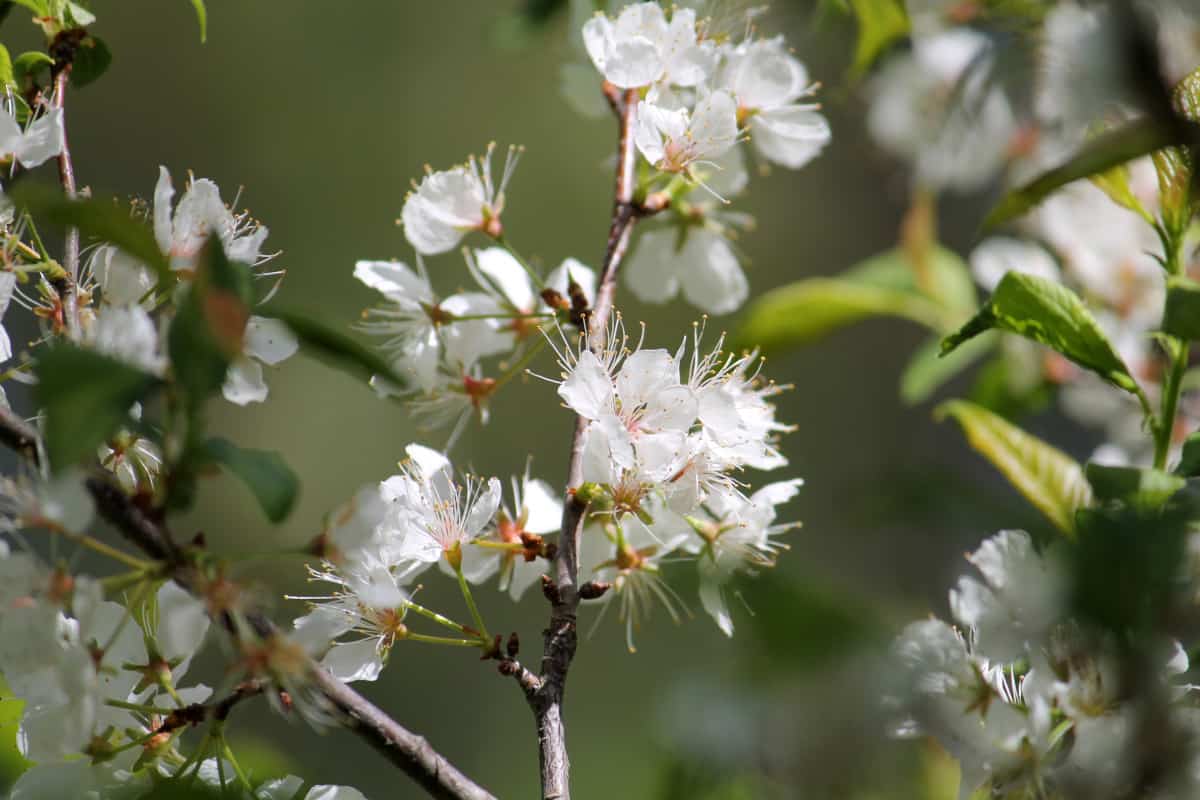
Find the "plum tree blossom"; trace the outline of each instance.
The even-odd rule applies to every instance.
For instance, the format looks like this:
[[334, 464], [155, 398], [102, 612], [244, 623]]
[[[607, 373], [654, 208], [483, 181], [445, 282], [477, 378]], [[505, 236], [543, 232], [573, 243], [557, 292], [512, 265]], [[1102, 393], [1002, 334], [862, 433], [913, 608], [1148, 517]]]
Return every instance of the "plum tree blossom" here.
[[739, 121], [748, 129], [751, 142], [758, 154], [766, 160], [791, 169], [801, 168], [818, 155], [831, 139], [830, 127], [816, 104], [796, 102], [815, 91], [804, 65], [789, 52], [782, 36], [770, 39], [746, 41], [725, 51], [717, 83], [737, 97]]
[[[0, 676], [22, 709], [16, 740], [30, 763], [11, 791], [14, 798], [123, 797], [191, 788], [258, 800], [356, 800], [357, 789], [247, 772], [225, 731], [251, 699], [318, 727], [345, 726], [438, 796], [489, 799], [489, 793], [349, 684], [379, 680], [398, 648], [458, 647], [517, 683], [537, 722], [543, 795], [569, 798], [563, 700], [584, 603], [615, 607], [630, 651], [659, 604], [677, 624], [692, 614], [675, 585], [680, 562], [700, 571], [699, 603], [727, 636], [734, 630], [736, 584], [773, 565], [791, 525], [776, 523], [802, 482], [788, 477], [757, 486], [756, 472], [785, 467], [773, 398], [783, 389], [761, 378], [758, 354], [702, 346], [702, 325], [673, 350], [628, 339], [618, 308], [622, 263], [632, 243], [627, 285], [640, 300], [665, 302], [679, 296], [711, 314], [737, 311], [750, 293], [733, 239], [753, 221], [730, 206], [749, 186], [748, 158], [798, 169], [818, 155], [831, 138], [806, 69], [779, 38], [762, 39], [752, 10], [732, 26], [696, 9], [644, 2], [577, 19], [573, 33], [594, 66], [572, 72], [571, 86], [615, 113], [619, 131], [608, 238], [600, 261], [519, 250], [501, 219], [522, 148], [509, 148], [502, 171], [493, 178], [494, 144], [459, 167], [425, 173], [399, 205], [399, 224], [416, 260], [356, 260], [346, 271], [378, 296], [353, 329], [375, 340], [369, 347], [311, 316], [274, 305], [285, 271], [266, 267], [268, 229], [209, 179], [191, 176], [179, 188], [163, 166], [149, 200], [114, 201], [78, 181], [68, 142], [84, 140], [83, 115], [67, 114], [67, 89], [94, 80], [108, 63], [87, 4], [28, 0], [46, 50], [0, 60], [10, 93], [0, 119], [0, 154], [13, 168], [6, 182], [55, 158], [59, 191], [12, 189], [0, 215], [0, 294], [2, 378], [32, 387], [0, 405], [0, 436], [21, 466], [0, 479]], [[294, 511], [302, 480], [278, 453], [238, 444], [209, 409], [218, 396], [241, 407], [267, 399], [266, 372], [302, 349], [358, 378], [382, 399], [401, 399], [418, 424], [451, 426], [447, 440], [406, 446], [396, 474], [353, 478], [357, 491], [288, 546], [246, 530], [259, 552], [224, 550], [216, 537], [191, 529], [187, 512], [214, 499], [207, 480], [218, 472], [243, 483], [268, 522], [278, 524]], [[556, 361], [561, 372], [540, 395], [574, 420], [567, 476], [532, 477], [528, 449], [516, 439], [503, 449], [526, 464], [506, 497], [499, 479], [456, 470], [450, 455], [472, 417], [487, 422], [495, 395]], [[522, 654], [518, 631], [496, 629], [495, 602], [520, 601], [536, 583], [549, 607], [540, 657]], [[284, 596], [306, 606], [288, 625], [241, 568], [251, 558], [310, 581], [307, 591]], [[214, 686], [184, 684], [208, 646], [225, 657]], [[423, 585], [448, 578], [459, 594], [449, 602]], [[433, 262], [461, 245], [462, 265]]]
[[661, 5], [655, 2], [643, 2], [624, 7], [614, 21], [599, 13], [583, 25], [583, 38], [587, 52], [596, 68], [613, 84], [621, 88], [643, 87], [662, 80], [684, 87], [696, 86], [708, 78], [715, 60], [714, 43], [700, 39], [697, 27], [697, 15], [693, 9], [676, 8], [668, 19]]
[[520, 158], [521, 149], [510, 148], [498, 183], [494, 182], [491, 173], [491, 157], [496, 146], [490, 143], [481, 158], [471, 156], [466, 165], [439, 172], [429, 171], [412, 193], [406, 197], [401, 217], [406, 239], [420, 254], [429, 255], [444, 253], [454, 248], [468, 231], [481, 231], [494, 238], [502, 232], [500, 217], [504, 207], [506, 190]]
[[62, 109], [50, 109], [29, 123], [26, 128], [22, 129], [16, 117], [9, 108], [0, 110], [0, 158], [14, 160], [22, 166], [28, 168], [34, 168], [59, 155], [63, 150], [65, 138]]

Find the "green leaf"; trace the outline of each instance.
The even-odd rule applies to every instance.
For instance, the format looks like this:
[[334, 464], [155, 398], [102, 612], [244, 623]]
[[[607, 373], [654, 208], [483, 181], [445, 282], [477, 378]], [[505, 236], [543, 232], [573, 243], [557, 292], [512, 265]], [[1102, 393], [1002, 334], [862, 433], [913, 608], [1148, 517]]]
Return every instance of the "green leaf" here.
[[979, 406], [959, 399], [940, 405], [934, 414], [937, 419], [954, 418], [961, 426], [971, 446], [996, 466], [1012, 485], [1048, 518], [1058, 528], [1069, 535], [1073, 533], [1075, 511], [1091, 504], [1092, 491], [1079, 464], [1063, 452]]
[[224, 438], [211, 438], [206, 443], [207, 453], [212, 460], [222, 465], [231, 473], [243, 481], [252, 492], [270, 521], [276, 523], [285, 519], [293, 508], [299, 492], [299, 479], [278, 453], [262, 450], [241, 448]]
[[39, 51], [28, 51], [19, 55], [12, 63], [14, 79], [18, 81], [28, 78], [36, 78], [38, 73], [54, 65], [54, 61], [46, 53]]
[[83, 199], [71, 200], [52, 187], [29, 184], [21, 184], [13, 189], [11, 196], [14, 202], [40, 221], [44, 219], [62, 226], [79, 228], [81, 234], [113, 244], [151, 268], [158, 276], [161, 284], [175, 283], [176, 276], [160, 249], [149, 227], [131, 216], [128, 208], [115, 200]]
[[71, 23], [77, 27], [85, 27], [92, 24], [96, 21], [95, 15], [90, 11], [79, 3], [73, 0], [69, 0], [66, 5], [66, 10], [69, 14]]
[[953, 251], [938, 246], [928, 260], [926, 275], [921, 275], [902, 249], [897, 248], [867, 259], [835, 278], [809, 278], [768, 292], [750, 306], [737, 337], [738, 343], [748, 347], [760, 347], [767, 351], [806, 344], [845, 326], [870, 317], [891, 316], [912, 320], [937, 332], [949, 331], [975, 309], [976, 298], [967, 267]]
[[901, 398], [906, 404], [915, 405], [925, 402], [942, 386], [995, 347], [995, 337], [986, 335], [977, 338], [945, 357], [941, 356], [940, 339], [936, 338], [925, 341], [913, 355], [902, 373], [900, 391]]
[[1167, 294], [1162, 328], [1164, 332], [1185, 340], [1200, 340], [1200, 283], [1182, 276], [1170, 276], [1167, 282]]
[[36, 16], [47, 16], [50, 12], [49, 6], [47, 0], [12, 0], [17, 5], [22, 6], [30, 10]]
[[1183, 78], [1172, 91], [1171, 97], [1172, 105], [1176, 112], [1185, 119], [1194, 122], [1200, 122], [1200, 68], [1197, 68]]
[[410, 382], [397, 372], [387, 360], [350, 337], [317, 321], [313, 315], [294, 311], [273, 310], [265, 312], [264, 316], [272, 317], [281, 321], [291, 330], [307, 353], [353, 376], [368, 380], [375, 376], [379, 376], [398, 389], [404, 387]]
[[910, 27], [903, 3], [898, 0], [849, 0], [859, 24], [859, 31], [851, 73], [858, 78], [864, 75], [889, 45], [907, 35]]
[[1167, 500], [1186, 485], [1186, 478], [1158, 470], [1124, 466], [1113, 466], [1094, 463], [1088, 463], [1085, 468], [1085, 474], [1096, 498], [1101, 501], [1120, 501], [1145, 509], [1155, 509], [1164, 505]]
[[70, 82], [77, 87], [83, 87], [95, 81], [106, 72], [112, 61], [112, 53], [102, 39], [94, 36], [88, 36], [81, 43], [76, 52], [70, 75]]
[[1054, 387], [1042, 374], [1030, 375], [1026, 364], [1015, 361], [1013, 355], [1001, 348], [1001, 352], [981, 367], [967, 396], [970, 401], [1008, 419], [1015, 419], [1023, 415], [1037, 413], [1049, 406], [1054, 397]]
[[1080, 366], [1095, 372], [1117, 386], [1132, 393], [1138, 393], [1138, 386], [1081, 299], [1067, 287], [1054, 281], [1023, 273], [1009, 272], [1001, 281], [992, 296], [979, 313], [958, 331], [942, 341], [943, 354], [949, 353], [965, 342], [988, 330], [995, 329], [1012, 332], [1043, 344], [1060, 353]]
[[159, 382], [157, 378], [116, 359], [74, 345], [62, 343], [41, 350], [33, 369], [38, 380], [35, 390], [36, 403], [45, 411], [45, 444], [51, 467], [56, 472], [78, 463], [85, 458], [95, 458], [97, 448], [114, 434], [128, 416], [130, 407], [144, 398]]
[[200, 34], [200, 38], [202, 43], [206, 42], [207, 34], [207, 14], [205, 0], [190, 0], [195, 12], [199, 24]]
[[0, 84], [7, 87], [16, 85], [12, 60], [9, 51], [4, 45], [0, 44]]
[[1074, 181], [1102, 173], [1166, 146], [1180, 143], [1176, 131], [1151, 119], [1139, 119], [1100, 135], [1083, 145], [1078, 152], [1065, 163], [1044, 173], [1029, 183], [1007, 194], [990, 212], [984, 222], [984, 228], [989, 230], [1023, 215], [1056, 190]]
[[1200, 431], [1188, 436], [1183, 443], [1181, 457], [1173, 472], [1177, 475], [1187, 478], [1200, 477]]
[[249, 272], [246, 268], [227, 259], [218, 241], [211, 238], [201, 254], [193, 281], [182, 301], [168, 332], [168, 351], [174, 377], [184, 391], [192, 408], [196, 409], [211, 395], [222, 387], [230, 364], [241, 352], [249, 310], [251, 292]]

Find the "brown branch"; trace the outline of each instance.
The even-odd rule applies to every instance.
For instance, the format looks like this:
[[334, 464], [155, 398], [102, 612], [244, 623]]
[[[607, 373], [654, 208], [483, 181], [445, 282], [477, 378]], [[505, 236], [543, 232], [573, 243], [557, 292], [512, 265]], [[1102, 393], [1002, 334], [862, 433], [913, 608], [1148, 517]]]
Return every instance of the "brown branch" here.
[[[523, 669], [515, 673], [534, 712], [538, 731], [542, 800], [570, 798], [569, 763], [562, 712], [566, 680], [577, 646], [577, 611], [580, 599], [578, 576], [578, 555], [586, 505], [575, 497], [574, 490], [582, 483], [582, 446], [586, 421], [580, 418], [576, 423], [571, 449], [561, 535], [546, 593], [551, 602], [550, 622], [545, 632], [540, 679]], [[636, 90], [621, 91], [607, 82], [603, 89], [619, 121], [618, 150], [612, 218], [595, 301], [587, 319], [587, 346], [597, 352], [607, 346], [605, 339], [615, 293], [617, 272], [627, 250], [633, 226], [640, 214], [634, 203], [636, 153], [632, 136], [638, 98]]]
[[[61, 32], [49, 49], [54, 60], [53, 73], [54, 92], [52, 101], [55, 108], [63, 112], [63, 148], [57, 159], [61, 186], [68, 199], [75, 199], [77, 192], [75, 172], [66, 132], [65, 103], [66, 93], [75, 55], [82, 37], [87, 32], [80, 30]], [[76, 227], [68, 227], [65, 235], [63, 265], [67, 273], [67, 279], [61, 282], [60, 291], [64, 319], [71, 339], [76, 340], [80, 337], [78, 306], [78, 283], [80, 268], [80, 234]]]
[[[494, 800], [492, 795], [465, 776], [432, 748], [424, 738], [407, 730], [372, 703], [313, 662], [310, 666], [311, 679], [317, 690], [331, 706], [344, 716], [347, 727], [398, 767], [433, 796], [450, 800]], [[95, 502], [98, 514], [117, 529], [129, 542], [153, 558], [163, 562], [165, 570], [185, 589], [194, 590], [201, 577], [174, 541], [164, 523], [140, 506], [103, 473], [87, 477], [86, 486]], [[37, 429], [6, 408], [0, 408], [0, 441], [24, 454], [35, 464], [39, 461]], [[267, 638], [278, 633], [274, 625], [258, 612], [245, 615], [257, 635]], [[226, 616], [221, 621], [234, 637], [238, 632]]]

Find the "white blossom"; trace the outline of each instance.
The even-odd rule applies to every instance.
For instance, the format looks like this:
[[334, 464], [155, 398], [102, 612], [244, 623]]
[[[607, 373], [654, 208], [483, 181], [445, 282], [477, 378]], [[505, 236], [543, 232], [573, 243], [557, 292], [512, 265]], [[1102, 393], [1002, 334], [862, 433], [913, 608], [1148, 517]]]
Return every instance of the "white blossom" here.
[[648, 231], [639, 238], [627, 266], [626, 284], [638, 299], [650, 303], [667, 303], [681, 291], [690, 304], [711, 314], [725, 314], [734, 311], [744, 303], [750, 292], [747, 279], [730, 244], [719, 234], [704, 228], [689, 228], [681, 232], [668, 227]]
[[626, 6], [614, 21], [598, 13], [584, 24], [582, 31], [586, 50], [594, 65], [608, 81], [620, 88], [639, 88], [660, 81], [686, 87], [696, 86], [705, 80], [714, 66], [715, 54], [712, 43], [700, 40], [696, 26], [696, 12], [690, 9], [678, 8], [674, 10], [669, 21], [661, 5], [656, 2], [643, 2]]
[[692, 165], [718, 159], [737, 143], [739, 132], [737, 105], [732, 95], [725, 91], [715, 91], [698, 101], [692, 110], [662, 106], [649, 101], [644, 102], [638, 107], [635, 141], [637, 148], [649, 163], [661, 172], [690, 174]]
[[61, 154], [65, 144], [64, 113], [61, 108], [50, 108], [31, 122], [22, 130], [12, 109], [0, 109], [0, 158], [13, 159], [26, 168], [34, 168]]
[[279, 320], [251, 315], [247, 322], [244, 334], [242, 354], [230, 365], [222, 391], [224, 398], [238, 405], [264, 401], [269, 393], [263, 375], [263, 365], [275, 366], [295, 354], [299, 348], [299, 342], [286, 324]]
[[467, 232], [478, 230], [496, 236], [500, 231], [500, 215], [504, 208], [505, 192], [520, 156], [519, 148], [510, 147], [499, 183], [494, 183], [491, 174], [491, 158], [495, 144], [489, 144], [482, 159], [471, 156], [467, 164], [444, 171], [428, 173], [414, 191], [407, 196], [401, 214], [405, 235], [410, 243], [420, 254], [431, 255], [447, 252], [456, 246]]
[[739, 120], [744, 120], [750, 134], [750, 141], [760, 156], [769, 161], [791, 169], [798, 169], [816, 157], [832, 138], [828, 122], [819, 112], [817, 104], [796, 102], [815, 91], [803, 64], [790, 53], [781, 36], [770, 39], [745, 42], [726, 50], [718, 82], [721, 87], [729, 90], [737, 100]]
[[171, 205], [176, 192], [167, 168], [160, 166], [159, 178], [155, 188], [153, 206], [153, 224], [156, 241], [175, 269], [194, 270], [196, 257], [210, 235], [216, 235], [226, 256], [232, 261], [256, 267], [271, 257], [262, 253], [262, 246], [270, 231], [244, 213], [235, 213], [222, 201], [218, 186], [209, 179], [191, 179], [178, 203]]

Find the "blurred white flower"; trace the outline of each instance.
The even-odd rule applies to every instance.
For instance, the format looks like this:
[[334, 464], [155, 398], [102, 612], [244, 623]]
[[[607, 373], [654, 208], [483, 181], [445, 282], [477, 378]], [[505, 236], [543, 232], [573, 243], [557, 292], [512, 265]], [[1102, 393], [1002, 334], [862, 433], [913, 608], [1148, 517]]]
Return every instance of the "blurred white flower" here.
[[990, 84], [993, 56], [988, 38], [965, 27], [914, 40], [912, 52], [895, 56], [887, 61], [871, 87], [872, 102], [867, 121], [871, 134], [882, 146], [913, 163], [917, 182], [932, 188], [975, 189], [996, 175], [1003, 165], [1016, 128], [1012, 110], [1002, 90]]

